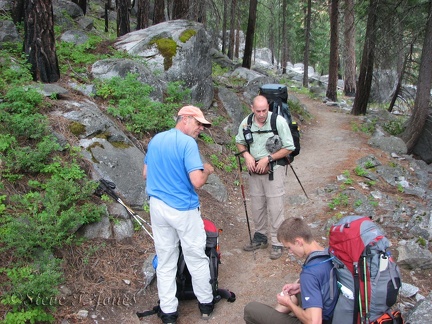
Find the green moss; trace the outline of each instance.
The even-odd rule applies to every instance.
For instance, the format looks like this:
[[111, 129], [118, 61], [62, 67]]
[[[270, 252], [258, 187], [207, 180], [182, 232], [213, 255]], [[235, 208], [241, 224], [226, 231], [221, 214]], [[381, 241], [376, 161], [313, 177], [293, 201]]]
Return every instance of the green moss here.
[[121, 141], [114, 141], [109, 143], [111, 144], [116, 148], [121, 148], [125, 149], [130, 147], [133, 146], [125, 142]]
[[196, 35], [197, 31], [192, 29], [188, 29], [184, 31], [183, 31], [180, 36], [179, 39], [181, 42], [185, 43], [192, 37]]
[[175, 41], [173, 39], [169, 38], [158, 38], [160, 39], [155, 39], [150, 42], [150, 45], [156, 45], [159, 51], [164, 58], [164, 70], [167, 71], [172, 65], [172, 58], [176, 55], [177, 45]]
[[76, 136], [78, 136], [85, 133], [86, 129], [86, 128], [83, 124], [76, 122], [72, 122], [69, 127], [70, 131]]
[[107, 140], [108, 138], [111, 134], [107, 132], [100, 132], [102, 133], [98, 133], [98, 134], [94, 136], [97, 138], [99, 138]]

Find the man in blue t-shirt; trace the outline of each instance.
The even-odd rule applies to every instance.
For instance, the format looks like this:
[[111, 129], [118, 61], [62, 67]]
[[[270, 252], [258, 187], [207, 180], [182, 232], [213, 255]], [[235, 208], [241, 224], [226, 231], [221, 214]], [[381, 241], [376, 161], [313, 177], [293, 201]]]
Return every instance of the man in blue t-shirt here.
[[[275, 308], [258, 302], [251, 302], [246, 305], [244, 311], [244, 319], [247, 324], [295, 324], [300, 323], [323, 324], [330, 324], [335, 306], [337, 301], [337, 282], [335, 271], [331, 271], [333, 267], [331, 260], [328, 255], [314, 258], [303, 267], [300, 276], [300, 282], [290, 283], [283, 286], [282, 291], [276, 296], [278, 304]], [[312, 233], [308, 225], [301, 218], [291, 218], [284, 221], [279, 228], [277, 234], [278, 239], [291, 253], [300, 258], [307, 258], [311, 253], [325, 250], [322, 246], [313, 239]]]
[[150, 212], [155, 248], [158, 257], [157, 276], [158, 295], [160, 300], [161, 318], [163, 323], [175, 323], [178, 316], [178, 301], [176, 297], [176, 274], [180, 242], [187, 267], [191, 275], [194, 293], [198, 300], [201, 314], [204, 319], [208, 319], [214, 308], [208, 257], [205, 253], [206, 235], [200, 212], [199, 198], [195, 190], [203, 186], [214, 169], [209, 163], [202, 163], [196, 139], [204, 127], [210, 127], [211, 123], [207, 121], [199, 108], [192, 106], [185, 106], [179, 110], [175, 128], [158, 134], [150, 141], [144, 163], [143, 176], [146, 181], [146, 191], [150, 198]]

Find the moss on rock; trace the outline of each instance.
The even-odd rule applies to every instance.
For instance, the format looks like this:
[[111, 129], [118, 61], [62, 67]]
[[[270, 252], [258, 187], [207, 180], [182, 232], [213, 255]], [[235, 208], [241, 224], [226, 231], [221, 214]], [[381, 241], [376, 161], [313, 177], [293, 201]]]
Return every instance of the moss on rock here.
[[179, 38], [181, 42], [185, 43], [186, 42], [192, 37], [196, 35], [197, 31], [192, 29], [187, 29], [182, 32]]
[[158, 39], [151, 40], [150, 45], [156, 45], [158, 50], [160, 53], [164, 58], [164, 70], [167, 71], [172, 65], [172, 59], [176, 54], [177, 49], [177, 45], [175, 41], [173, 39], [169, 38], [158, 38]]

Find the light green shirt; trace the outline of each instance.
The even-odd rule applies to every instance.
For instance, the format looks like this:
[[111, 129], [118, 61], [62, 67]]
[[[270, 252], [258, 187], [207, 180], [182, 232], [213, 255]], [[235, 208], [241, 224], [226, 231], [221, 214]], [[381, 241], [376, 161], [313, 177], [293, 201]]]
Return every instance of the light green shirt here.
[[[268, 138], [273, 136], [274, 134], [271, 130], [271, 125], [270, 121], [272, 112], [269, 112], [265, 124], [260, 128], [255, 122], [255, 117], [252, 118], [252, 122], [251, 129], [253, 138], [253, 142], [250, 146], [250, 154], [257, 160], [267, 156], [271, 153], [266, 150], [266, 142]], [[276, 126], [279, 136], [281, 140], [282, 147], [291, 151], [295, 150], [295, 146], [293, 140], [289, 126], [285, 119], [281, 116], [278, 115], [276, 121]], [[238, 133], [235, 138], [236, 143], [241, 144], [247, 146], [243, 133], [243, 128], [247, 127], [247, 123], [248, 115], [241, 123], [238, 129]], [[263, 131], [270, 130], [270, 132], [262, 133], [254, 133], [259, 130]]]

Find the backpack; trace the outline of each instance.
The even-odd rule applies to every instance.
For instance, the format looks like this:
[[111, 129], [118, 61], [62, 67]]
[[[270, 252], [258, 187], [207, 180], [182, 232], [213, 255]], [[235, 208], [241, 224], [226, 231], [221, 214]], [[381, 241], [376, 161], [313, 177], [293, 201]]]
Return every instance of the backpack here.
[[[401, 284], [401, 278], [399, 268], [392, 258], [389, 249], [390, 243], [376, 223], [368, 217], [358, 216], [346, 216], [331, 227], [329, 237], [329, 247], [327, 251], [320, 252], [316, 255], [327, 254], [332, 261], [338, 282], [339, 292], [338, 300], [334, 310], [332, 323], [351, 323], [355, 324], [362, 323], [404, 323], [399, 311], [392, 311], [391, 308], [396, 302]], [[310, 261], [314, 256], [308, 258], [305, 263]], [[348, 322], [347, 318], [352, 318]]]
[[[211, 220], [203, 219], [207, 239], [206, 240], [206, 254], [209, 258], [210, 277], [210, 281], [212, 288], [215, 303], [223, 298], [230, 302], [235, 302], [235, 294], [225, 289], [220, 289], [218, 286], [218, 268], [221, 263], [220, 259], [219, 238], [219, 230]], [[177, 273], [176, 277], [177, 287], [177, 293], [176, 295], [179, 300], [187, 300], [196, 298], [193, 291], [192, 284], [192, 279], [188, 269], [180, 245], [180, 253], [177, 266]]]
[[[289, 109], [288, 102], [288, 95], [287, 86], [280, 84], [263, 84], [259, 89], [259, 94], [267, 98], [269, 105], [269, 110], [275, 115], [281, 115], [287, 122], [290, 128], [290, 129], [296, 149], [290, 153], [288, 157], [291, 163], [293, 161], [295, 156], [297, 156], [300, 152], [300, 133], [298, 125], [294, 120], [293, 122]], [[276, 126], [272, 127], [273, 132], [277, 135], [277, 131]]]
[[[210, 279], [214, 298], [213, 303], [219, 302], [222, 298], [227, 299], [228, 302], [233, 302], [237, 299], [234, 293], [226, 289], [222, 289], [218, 287], [218, 268], [221, 263], [220, 259], [219, 238], [219, 230], [212, 221], [203, 218], [204, 227], [206, 234], [206, 245], [205, 254], [209, 257]], [[192, 283], [192, 279], [188, 269], [180, 245], [180, 251], [177, 266], [176, 280], [177, 288], [176, 297], [180, 300], [190, 300], [196, 298], [193, 291]], [[136, 315], [140, 318], [155, 314], [160, 314], [160, 308], [158, 304], [151, 310], [143, 312], [137, 312]], [[157, 260], [154, 265], [157, 268]]]

